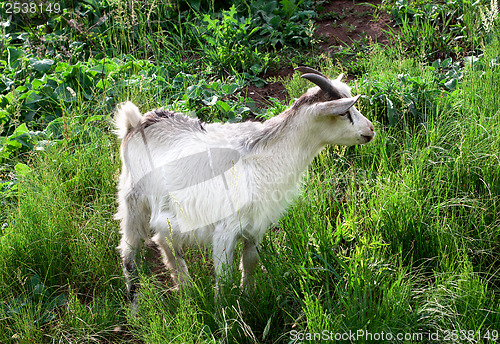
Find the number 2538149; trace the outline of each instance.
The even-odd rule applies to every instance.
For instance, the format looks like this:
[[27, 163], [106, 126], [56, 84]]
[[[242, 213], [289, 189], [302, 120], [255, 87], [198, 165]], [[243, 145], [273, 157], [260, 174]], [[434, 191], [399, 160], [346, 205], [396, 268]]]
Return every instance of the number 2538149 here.
[[4, 8], [6, 14], [20, 14], [20, 13], [24, 14], [45, 13], [61, 13], [62, 9], [60, 3], [50, 3], [42, 4], [44, 3], [26, 2], [19, 2], [6, 2]]

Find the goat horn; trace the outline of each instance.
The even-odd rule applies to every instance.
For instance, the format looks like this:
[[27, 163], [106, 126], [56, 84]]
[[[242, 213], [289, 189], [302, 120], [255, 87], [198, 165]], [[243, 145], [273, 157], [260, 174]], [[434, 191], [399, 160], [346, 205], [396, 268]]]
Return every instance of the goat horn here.
[[308, 74], [304, 74], [300, 77], [307, 79], [315, 84], [321, 88], [321, 90], [328, 94], [334, 99], [340, 99], [341, 97], [337, 90], [336, 91], [329, 79], [323, 76], [316, 74], [310, 73], [306, 73]]
[[316, 74], [321, 76], [327, 79], [329, 78], [325, 76], [325, 75], [318, 71], [312, 68], [304, 66], [300, 66], [293, 69], [296, 71], [298, 71], [305, 74], [308, 73]]

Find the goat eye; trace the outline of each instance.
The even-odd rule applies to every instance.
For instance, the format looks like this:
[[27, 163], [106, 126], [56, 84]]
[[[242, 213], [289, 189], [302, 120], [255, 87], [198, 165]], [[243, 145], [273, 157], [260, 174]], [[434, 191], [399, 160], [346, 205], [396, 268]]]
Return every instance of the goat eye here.
[[349, 123], [354, 124], [352, 117], [350, 112], [347, 112], [345, 113], [340, 116], [345, 117], [351, 122]]

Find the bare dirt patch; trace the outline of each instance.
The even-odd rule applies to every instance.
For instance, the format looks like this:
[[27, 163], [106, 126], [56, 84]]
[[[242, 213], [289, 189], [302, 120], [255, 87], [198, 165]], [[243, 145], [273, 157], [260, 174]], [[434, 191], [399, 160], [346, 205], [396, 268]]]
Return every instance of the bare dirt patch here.
[[[269, 82], [263, 87], [258, 87], [251, 85], [245, 88], [243, 95], [250, 98], [254, 100], [258, 107], [268, 107], [272, 105], [270, 98], [274, 98], [280, 100], [280, 101], [289, 100], [290, 97], [281, 82], [277, 81], [273, 82]], [[293, 66], [286, 66], [271, 73], [266, 74], [263, 78], [264, 80], [268, 80], [272, 77], [278, 78], [283, 77], [289, 76], [293, 74]]]
[[353, 41], [361, 41], [376, 42], [384, 45], [389, 43], [388, 37], [383, 30], [387, 30], [390, 23], [390, 15], [376, 10], [376, 8], [365, 3], [369, 3], [376, 6], [380, 5], [381, 1], [377, 0], [366, 1], [362, 4], [358, 4], [352, 1], [339, 0], [337, 1], [332, 1], [324, 5], [325, 10], [320, 13], [320, 20], [317, 22], [318, 26], [316, 33], [324, 41], [320, 44], [322, 51], [332, 52], [339, 47], [351, 45]]
[[[320, 42], [318, 45], [318, 52], [332, 55], [341, 51], [347, 47], [361, 41], [364, 44], [379, 43], [384, 45], [389, 43], [388, 37], [383, 30], [387, 30], [391, 22], [389, 14], [379, 11], [373, 6], [366, 4], [368, 3], [376, 6], [380, 6], [381, 0], [369, 0], [359, 4], [354, 1], [344, 0], [331, 0], [323, 4], [324, 9], [319, 14], [319, 18], [316, 23], [317, 24], [316, 35]], [[271, 82], [262, 87], [258, 87], [251, 85], [242, 90], [242, 95], [251, 98], [259, 108], [266, 108], [272, 105], [270, 98], [275, 98], [282, 101], [284, 100], [288, 101], [290, 97], [281, 82]], [[267, 74], [262, 79], [267, 80], [271, 77], [287, 77], [293, 75], [293, 70], [292, 66], [287, 66]]]

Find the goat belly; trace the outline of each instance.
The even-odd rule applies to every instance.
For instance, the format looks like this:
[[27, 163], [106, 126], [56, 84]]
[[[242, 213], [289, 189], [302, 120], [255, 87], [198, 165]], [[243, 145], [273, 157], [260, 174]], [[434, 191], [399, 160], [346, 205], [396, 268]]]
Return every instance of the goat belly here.
[[237, 151], [229, 148], [210, 148], [205, 151], [187, 156], [162, 166], [163, 185], [165, 185], [169, 200], [170, 210], [175, 216], [175, 225], [180, 232], [184, 233], [212, 226], [222, 221], [228, 222], [239, 218], [242, 214], [242, 209], [246, 208], [250, 202], [250, 193], [244, 167]]

